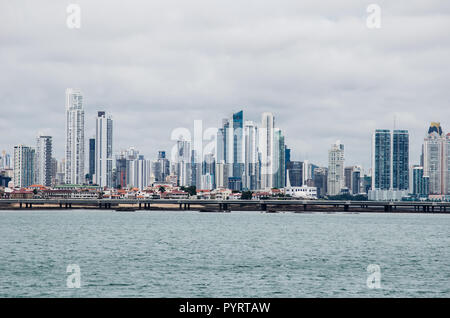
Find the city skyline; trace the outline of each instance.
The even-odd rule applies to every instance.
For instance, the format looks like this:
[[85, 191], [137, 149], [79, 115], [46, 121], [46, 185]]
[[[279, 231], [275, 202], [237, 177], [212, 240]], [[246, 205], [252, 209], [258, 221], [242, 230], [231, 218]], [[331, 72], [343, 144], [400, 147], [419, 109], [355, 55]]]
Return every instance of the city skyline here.
[[[89, 127], [93, 125], [97, 131], [94, 134], [92, 138], [86, 138], [84, 99], [84, 94], [81, 89], [67, 88], [66, 91], [66, 120], [68, 121], [65, 125], [77, 127], [80, 131], [78, 133], [83, 135], [82, 141], [79, 146], [83, 149], [82, 162], [82, 168], [79, 168], [84, 171], [84, 175], [91, 173], [90, 159], [90, 140], [96, 140], [100, 132], [98, 130], [100, 120], [101, 123], [101, 118], [105, 118], [107, 112], [108, 128], [103, 127], [104, 133], [108, 132], [108, 141], [104, 143], [105, 151], [107, 151], [107, 156], [110, 163], [116, 157], [131, 148], [139, 149], [133, 145], [128, 145], [121, 147], [114, 146], [114, 152], [112, 145], [113, 141], [112, 132], [112, 117], [110, 111], [98, 110], [96, 112], [96, 116], [90, 120], [88, 118], [87, 125]], [[271, 112], [262, 112], [261, 114], [263, 122], [260, 124], [252, 118], [248, 119], [248, 117], [243, 115], [244, 111], [240, 110], [241, 111], [234, 112], [230, 118], [229, 114], [220, 120], [223, 126], [223, 127], [202, 127], [204, 131], [210, 128], [218, 129], [218, 137], [222, 133], [222, 134], [234, 136], [237, 127], [241, 134], [240, 138], [241, 142], [249, 137], [246, 135], [242, 135], [243, 132], [248, 131], [249, 127], [260, 128], [266, 129], [264, 126], [265, 116], [271, 116], [270, 123], [273, 127], [268, 129], [272, 137], [274, 136], [274, 131], [283, 131], [282, 135], [283, 141], [284, 139], [284, 129], [280, 129], [275, 123], [274, 119], [276, 116]], [[233, 163], [232, 174], [233, 176], [236, 172], [236, 166], [233, 162], [236, 160], [238, 165], [242, 163], [243, 166], [238, 168], [238, 170], [243, 170], [238, 175], [240, 178], [245, 171], [244, 163], [247, 153], [242, 151], [242, 145], [240, 144], [236, 145], [230, 140], [225, 148], [234, 149], [238, 149], [239, 154], [237, 157], [233, 150], [229, 154], [223, 153], [223, 150], [214, 149], [214, 156], [219, 158], [219, 161], [224, 159], [227, 163]], [[407, 142], [408, 143], [407, 150], [408, 166], [411, 167], [414, 165], [424, 165], [421, 163], [423, 152], [423, 147], [424, 137], [426, 138], [429, 134], [429, 132], [425, 133], [423, 137], [418, 139], [421, 144], [421, 151], [416, 157], [412, 156], [410, 151], [412, 138], [409, 138], [410, 134], [409, 129], [393, 129], [392, 132], [404, 132], [408, 135]], [[371, 141], [370, 148], [369, 165], [365, 166], [358, 163], [355, 165], [353, 161], [346, 154], [345, 159], [345, 167], [356, 166], [362, 167], [362, 172], [371, 174], [371, 170], [374, 166], [374, 148], [373, 150], [374, 140]], [[139, 148], [140, 154], [151, 160], [158, 160], [157, 152], [163, 151], [166, 152], [170, 152], [170, 149], [174, 150], [173, 146], [181, 140], [170, 139], [170, 144], [167, 148], [147, 150]], [[329, 166], [329, 157], [327, 162], [315, 161], [307, 159], [297, 159], [299, 156], [290, 157], [291, 153], [296, 154], [299, 150], [284, 141], [284, 144], [289, 148], [289, 157], [294, 161], [298, 161], [313, 162], [322, 167]], [[388, 132], [389, 141], [391, 137], [391, 129], [382, 129], [378, 128], [371, 132], [371, 139], [379, 132]], [[11, 144], [10, 148], [13, 148], [17, 145], [29, 145], [37, 150], [33, 143], [28, 143], [19, 142], [17, 143]], [[51, 153], [54, 154], [59, 152], [57, 147], [51, 141]], [[51, 156], [59, 161], [65, 158], [65, 164], [71, 156], [66, 154], [66, 157], [60, 158], [55, 155]], [[438, 124], [441, 130], [443, 129], [441, 122], [432, 121], [430, 125]], [[98, 164], [95, 157], [100, 155], [95, 152], [94, 155], [94, 166]], [[10, 153], [7, 148], [2, 151], [6, 151], [6, 154], [10, 155], [15, 151], [10, 151]], [[108, 173], [111, 174], [112, 165], [113, 164], [109, 163]], [[224, 142], [215, 144], [219, 147], [224, 146]], [[41, 132], [34, 137], [39, 139], [42, 134]], [[392, 188], [392, 184], [388, 187], [382, 186], [381, 189]], [[236, 119], [238, 117], [238, 126], [234, 127]], [[70, 143], [66, 142], [65, 146], [71, 148]], [[194, 128], [190, 132], [194, 139]], [[202, 140], [203, 146], [208, 142], [204, 140]], [[230, 127], [229, 132], [223, 133], [228, 129], [225, 127]], [[46, 136], [53, 140], [55, 136]], [[115, 134], [114, 141], [114, 145], [116, 145], [116, 136]], [[68, 141], [74, 137], [67, 136]], [[70, 115], [75, 109], [75, 115]], [[407, 179], [404, 183], [410, 183]], [[93, 177], [93, 181], [95, 181], [95, 174]], [[150, 156], [143, 154], [150, 153]], [[338, 138], [337, 142], [342, 142]], [[262, 149], [260, 149], [262, 152], [262, 156], [264, 156]], [[113, 184], [110, 180], [108, 184]], [[271, 167], [265, 168], [266, 169], [272, 169]], [[195, 159], [201, 161], [204, 159]], [[66, 134], [69, 132], [65, 129]], [[79, 111], [78, 118], [76, 116]], [[289, 136], [286, 137], [289, 141]], [[108, 109], [104, 107], [101, 109]], [[94, 151], [96, 148], [94, 144]], [[68, 168], [66, 163], [66, 170]]]
[[[64, 157], [64, 137], [63, 90], [67, 87], [78, 87], [83, 90], [86, 126], [86, 140], [96, 134], [91, 120], [101, 108], [115, 116], [116, 150], [133, 145], [152, 160], [157, 149], [170, 149], [170, 132], [177, 127], [192, 129], [194, 120], [203, 119], [205, 127], [220, 127], [220, 119], [243, 108], [247, 118], [258, 119], [261, 111], [275, 112], [286, 137], [286, 143], [293, 149], [292, 160], [308, 160], [326, 166], [328, 146], [339, 139], [345, 144], [348, 165], [370, 166], [370, 146], [367, 142], [375, 129], [394, 129], [394, 117], [397, 123], [395, 128], [406, 129], [410, 132], [411, 163], [418, 163], [425, 128], [431, 121], [439, 121], [445, 130], [450, 127], [446, 82], [450, 82], [449, 47], [449, 24], [450, 4], [438, 0], [433, 7], [427, 7], [419, 1], [409, 1], [408, 7], [382, 0], [383, 20], [381, 29], [373, 30], [366, 27], [366, 5], [356, 1], [323, 5], [300, 3], [293, 1], [268, 1], [244, 8], [235, 4], [217, 7], [202, 1], [171, 4], [155, 2], [151, 4], [130, 5], [124, 10], [108, 2], [81, 2], [82, 24], [81, 29], [68, 29], [64, 20], [66, 3], [52, 4], [45, 2], [30, 3], [27, 10], [21, 10], [16, 3], [3, 3], [0, 17], [6, 26], [0, 32], [3, 40], [1, 66], [5, 75], [0, 88], [3, 112], [0, 124], [9, 133], [0, 135], [0, 148], [12, 153], [12, 145], [21, 143], [32, 145], [38, 132], [53, 137], [54, 156], [59, 159]], [[208, 8], [208, 17], [201, 12], [203, 8]]]
[[[318, 182], [321, 189], [323, 182], [312, 178], [317, 168], [322, 168], [305, 160], [300, 167], [294, 169], [295, 163], [291, 157], [292, 148], [287, 147], [283, 130], [277, 127], [274, 113], [262, 112], [260, 124], [247, 119], [242, 109], [222, 119], [222, 127], [214, 129], [214, 146], [210, 149], [202, 122], [198, 122], [193, 135], [187, 130], [175, 130], [171, 137], [174, 143], [170, 157], [166, 157], [166, 150], [158, 150], [158, 160], [150, 161], [132, 146], [113, 153], [113, 117], [104, 110], [97, 111], [95, 139], [89, 139], [87, 157], [85, 146], [84, 96], [80, 89], [66, 88], [66, 157], [59, 169], [53, 155], [52, 136], [38, 136], [36, 148], [20, 145], [14, 147], [14, 178], [21, 187], [36, 183], [48, 185], [61, 182], [56, 173], [65, 171], [63, 183], [72, 184], [94, 183], [102, 187], [137, 187], [141, 190], [152, 182], [166, 183], [168, 177], [175, 177], [175, 184], [195, 186], [199, 189], [213, 189], [223, 187], [233, 190], [284, 188], [286, 184], [286, 175], [290, 176], [286, 169], [293, 169], [295, 186], [310, 186]], [[374, 192], [372, 198], [389, 195], [399, 198], [408, 194], [408, 189], [415, 193], [428, 186], [431, 195], [447, 194], [448, 171], [434, 172], [450, 164], [448, 157], [450, 152], [449, 139], [439, 122], [431, 122], [423, 146], [420, 162], [423, 168], [423, 173], [416, 169], [417, 164], [410, 164], [410, 141], [408, 129], [376, 129], [373, 133], [371, 145], [371, 188]], [[361, 178], [364, 168], [360, 166], [349, 166], [344, 155], [344, 146], [338, 139], [328, 151], [327, 194], [338, 195], [346, 191], [353, 195], [365, 192], [365, 182]], [[32, 151], [29, 159], [23, 160], [25, 153], [21, 147]], [[440, 145], [437, 149], [433, 144]]]

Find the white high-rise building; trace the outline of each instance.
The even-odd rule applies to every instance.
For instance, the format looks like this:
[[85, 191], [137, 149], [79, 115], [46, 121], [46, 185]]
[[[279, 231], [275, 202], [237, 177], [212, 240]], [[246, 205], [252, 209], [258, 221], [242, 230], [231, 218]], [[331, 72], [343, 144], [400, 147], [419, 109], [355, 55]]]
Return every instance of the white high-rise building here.
[[137, 159], [130, 160], [128, 164], [128, 188], [133, 188], [134, 187], [140, 190], [144, 190], [150, 183], [151, 170], [151, 161], [144, 159], [144, 155], [140, 155]]
[[226, 188], [228, 184], [227, 179], [228, 181], [228, 168], [227, 164], [223, 161], [219, 162], [215, 162], [215, 182], [216, 188]]
[[83, 184], [85, 180], [85, 168], [84, 164], [85, 160], [84, 129], [84, 119], [83, 100], [82, 93], [77, 89], [68, 88], [66, 91], [66, 172], [65, 174], [66, 184]]
[[104, 111], [99, 111], [96, 120], [95, 156], [95, 167], [94, 182], [102, 187], [107, 187], [109, 188], [113, 186], [112, 174], [113, 158], [112, 154], [113, 152], [113, 122], [111, 116], [107, 116]]
[[275, 122], [273, 114], [269, 112], [264, 112], [262, 115], [262, 123], [261, 128], [259, 134], [261, 157], [261, 189], [269, 189], [273, 187], [274, 161], [274, 134]]
[[36, 151], [35, 170], [35, 183], [40, 185], [47, 186], [51, 186], [52, 182], [52, 136], [38, 136], [37, 139]]
[[423, 153], [424, 163], [424, 167], [423, 176], [429, 178], [429, 194], [434, 195], [445, 195], [450, 193], [450, 180], [449, 176], [450, 166], [450, 135], [445, 135], [442, 130], [440, 123], [432, 122], [429, 128], [428, 133], [424, 141]]
[[35, 156], [35, 150], [31, 147], [26, 146], [22, 145], [18, 145], [14, 147], [14, 179], [13, 177], [14, 186], [19, 188], [28, 187], [34, 183]]
[[341, 190], [344, 186], [345, 179], [344, 166], [344, 145], [337, 141], [332, 147], [329, 151], [328, 179], [327, 181], [328, 195], [339, 195]]
[[191, 145], [190, 141], [185, 140], [182, 138], [177, 141], [176, 150], [175, 159], [174, 157], [175, 165], [175, 170], [176, 168], [175, 174], [177, 175], [178, 181], [179, 186], [189, 186], [191, 182], [190, 172], [191, 158]]
[[3, 149], [0, 159], [0, 169], [9, 169], [11, 165], [10, 160], [10, 155], [4, 150]]

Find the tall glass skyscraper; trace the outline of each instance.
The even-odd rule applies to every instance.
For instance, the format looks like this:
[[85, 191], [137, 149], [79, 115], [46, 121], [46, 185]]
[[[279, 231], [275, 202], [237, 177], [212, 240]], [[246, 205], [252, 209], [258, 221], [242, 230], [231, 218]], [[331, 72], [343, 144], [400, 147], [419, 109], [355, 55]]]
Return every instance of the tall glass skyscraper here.
[[243, 111], [240, 111], [233, 114], [232, 122], [233, 124], [233, 177], [242, 179], [242, 177], [244, 170], [243, 144]]
[[88, 177], [90, 182], [93, 182], [93, 178], [95, 173], [95, 138], [90, 138], [89, 141], [89, 175]]
[[409, 134], [407, 130], [393, 130], [392, 134], [391, 131], [386, 129], [377, 129], [374, 133], [373, 137], [372, 154], [372, 171], [373, 169], [372, 186], [372, 190], [409, 190]]
[[242, 180], [245, 168], [244, 161], [244, 129], [243, 111], [240, 111], [233, 114], [231, 119], [224, 119], [222, 123], [222, 128], [218, 129], [216, 144], [216, 161], [219, 165], [223, 163], [227, 166], [225, 168], [228, 172], [228, 177], [240, 178]]
[[395, 190], [409, 190], [409, 134], [407, 130], [394, 130], [392, 137], [392, 184], [391, 188]]
[[280, 129], [276, 128], [274, 131], [274, 139], [273, 146], [274, 144], [273, 163], [273, 187], [277, 188], [281, 188], [285, 187], [285, 145], [284, 136]]
[[387, 190], [391, 189], [391, 135], [390, 130], [382, 129], [378, 129], [373, 133], [372, 150], [372, 169], [373, 173], [372, 182], [372, 189]]

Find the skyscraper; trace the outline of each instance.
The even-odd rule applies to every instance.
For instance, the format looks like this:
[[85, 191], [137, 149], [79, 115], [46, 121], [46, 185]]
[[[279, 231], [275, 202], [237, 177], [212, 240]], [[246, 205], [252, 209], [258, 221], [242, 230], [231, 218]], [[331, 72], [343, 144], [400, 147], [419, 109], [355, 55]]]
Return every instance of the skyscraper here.
[[372, 168], [373, 172], [372, 185], [372, 190], [407, 190], [409, 187], [409, 134], [407, 130], [394, 130], [391, 134], [391, 131], [386, 129], [378, 129], [374, 132], [372, 146]]
[[414, 195], [421, 196], [427, 196], [429, 193], [429, 177], [425, 177], [424, 174], [424, 170], [422, 166], [414, 166], [412, 169], [412, 192]]
[[149, 185], [150, 181], [150, 169], [151, 165], [150, 161], [145, 159], [143, 155], [139, 155], [138, 158], [134, 159], [128, 161], [128, 187], [131, 188], [135, 187], [141, 190], [143, 190]]
[[269, 189], [273, 187], [274, 161], [274, 136], [275, 120], [273, 114], [269, 112], [264, 112], [262, 115], [262, 122], [260, 131], [259, 135], [261, 156], [261, 189]]
[[287, 164], [287, 169], [289, 172], [289, 181], [291, 186], [294, 187], [300, 187], [304, 185], [303, 178], [303, 169], [304, 165], [303, 162], [299, 161], [289, 161]]
[[409, 134], [407, 130], [394, 130], [392, 136], [392, 172], [391, 189], [398, 190], [405, 190], [409, 189]]
[[35, 183], [40, 185], [47, 186], [51, 186], [52, 182], [52, 136], [38, 136], [37, 138], [35, 164]]
[[332, 147], [329, 151], [328, 179], [327, 181], [328, 195], [338, 195], [344, 186], [344, 145], [337, 141]]
[[373, 173], [372, 182], [372, 189], [383, 190], [389, 190], [391, 187], [391, 135], [389, 130], [383, 129], [378, 129], [373, 133], [372, 152], [372, 169]]
[[323, 167], [319, 167], [314, 169], [313, 182], [313, 186], [317, 188], [317, 193], [318, 197], [323, 197], [327, 192], [328, 169]]
[[182, 138], [177, 140], [175, 162], [175, 173], [177, 176], [179, 186], [190, 186], [190, 173], [191, 151], [191, 142], [186, 140]]
[[242, 179], [242, 177], [244, 170], [244, 163], [243, 140], [243, 111], [241, 111], [234, 113], [232, 118], [233, 130], [233, 140], [232, 144], [233, 144], [232, 156], [233, 160], [232, 159], [233, 167], [233, 177]]
[[206, 190], [210, 190], [214, 188], [215, 188], [215, 170], [216, 166], [214, 156], [212, 153], [207, 153], [209, 154], [205, 154], [204, 159], [202, 165], [201, 188], [201, 189]]
[[128, 186], [129, 174], [128, 162], [126, 156], [122, 152], [116, 159], [115, 175], [114, 186], [117, 188], [125, 189]]
[[35, 150], [31, 147], [26, 146], [22, 145], [18, 145], [14, 147], [14, 176], [13, 180], [14, 182], [14, 186], [19, 188], [28, 187], [34, 183], [35, 157]]
[[286, 179], [285, 178], [285, 145], [284, 136], [281, 130], [277, 128], [274, 129], [273, 153], [273, 180], [272, 187], [279, 188], [284, 188]]
[[151, 169], [152, 174], [156, 182], [164, 182], [166, 177], [170, 174], [170, 163], [168, 159], [166, 157], [166, 152], [164, 151], [159, 151], [158, 154], [158, 158], [157, 160], [152, 162]]
[[0, 159], [0, 168], [3, 169], [9, 169], [11, 166], [10, 159], [10, 155], [4, 150], [3, 149]]
[[244, 154], [245, 157], [244, 162], [245, 164], [243, 178], [243, 188], [251, 190], [255, 190], [259, 188], [259, 179], [258, 144], [258, 129], [256, 125], [253, 121], [245, 121], [244, 130], [244, 147], [245, 145]]
[[445, 136], [439, 122], [432, 122], [428, 130], [428, 134], [424, 140], [424, 174], [423, 172], [424, 177], [429, 177], [429, 193], [435, 195], [443, 195], [448, 194], [450, 189], [449, 171], [450, 159], [449, 161], [450, 151], [450, 135]]
[[85, 176], [84, 163], [85, 159], [84, 146], [84, 119], [83, 100], [82, 93], [77, 89], [68, 88], [66, 91], [66, 161], [66, 171], [65, 176], [67, 184], [80, 184], [84, 183]]
[[113, 122], [111, 116], [106, 116], [105, 111], [99, 111], [96, 120], [95, 158], [95, 174], [94, 182], [102, 187], [113, 187], [112, 173], [113, 131]]
[[345, 187], [348, 188], [350, 194], [355, 195], [360, 193], [361, 179], [361, 172], [362, 168], [359, 166], [348, 166], [350, 167], [345, 167], [344, 171], [345, 177]]
[[93, 180], [95, 172], [95, 162], [96, 164], [95, 155], [96, 155], [95, 148], [95, 138], [90, 138], [89, 141], [89, 172], [88, 177], [90, 182], [92, 183], [94, 180]]

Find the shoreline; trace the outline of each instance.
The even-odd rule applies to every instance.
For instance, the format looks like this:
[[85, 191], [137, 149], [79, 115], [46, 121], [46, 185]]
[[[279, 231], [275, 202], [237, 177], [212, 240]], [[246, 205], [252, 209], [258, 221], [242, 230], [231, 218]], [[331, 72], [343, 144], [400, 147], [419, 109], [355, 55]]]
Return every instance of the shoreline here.
[[316, 206], [310, 206], [305, 210], [297, 207], [281, 206], [263, 211], [253, 206], [249, 206], [241, 205], [233, 209], [221, 210], [217, 208], [206, 205], [192, 204], [188, 210], [180, 209], [178, 204], [154, 204], [149, 208], [141, 209], [135, 204], [120, 204], [106, 208], [99, 208], [98, 206], [74, 205], [68, 209], [55, 204], [50, 204], [36, 205], [31, 208], [21, 208], [17, 202], [8, 206], [4, 206], [0, 205], [0, 211], [27, 211], [52, 210], [56, 211], [61, 210], [87, 210], [114, 211], [120, 208], [128, 208], [132, 211], [119, 211], [117, 212], [160, 211], [176, 212], [179, 211], [190, 211], [202, 213], [219, 213], [242, 212], [275, 213], [282, 213], [289, 212], [297, 214], [328, 213], [332, 214], [337, 213], [348, 214], [371, 213], [404, 214], [404, 213], [423, 214], [450, 214], [450, 212], [438, 211], [419, 211], [412, 209], [405, 208], [405, 207], [390, 211], [385, 211], [382, 207], [378, 208], [365, 208], [351, 207], [346, 210], [343, 208]]

